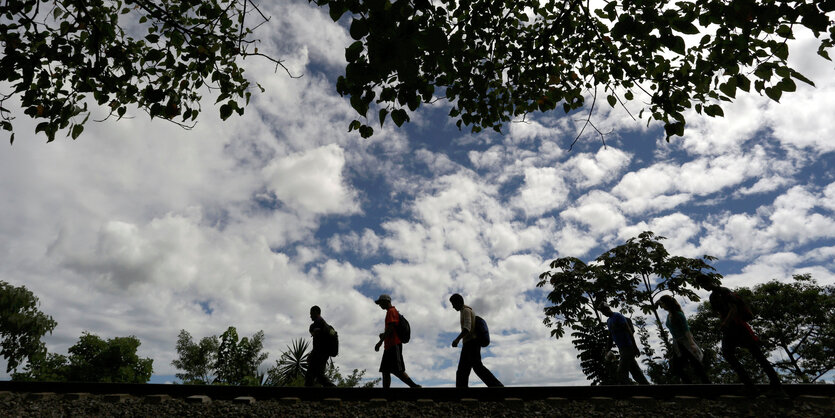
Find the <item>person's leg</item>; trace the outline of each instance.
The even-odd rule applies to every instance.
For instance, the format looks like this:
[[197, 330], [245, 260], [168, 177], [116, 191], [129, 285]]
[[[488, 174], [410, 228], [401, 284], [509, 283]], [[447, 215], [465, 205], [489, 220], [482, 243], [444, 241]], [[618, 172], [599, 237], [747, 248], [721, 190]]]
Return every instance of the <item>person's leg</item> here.
[[772, 386], [782, 386], [778, 375], [771, 364], [765, 356], [760, 346], [759, 342], [752, 338], [744, 341], [743, 346], [750, 352], [752, 356], [761, 366], [767, 375]]
[[460, 354], [458, 367], [456, 373], [456, 388], [464, 388], [468, 387], [468, 381], [470, 373], [472, 369], [471, 359], [466, 350], [466, 344], [462, 344], [462, 346]]
[[723, 356], [730, 366], [738, 376], [743, 384], [747, 386], [752, 386], [754, 383], [739, 361], [736, 354], [736, 349], [739, 343], [738, 338], [734, 333], [734, 330], [731, 330], [723, 332], [721, 352]]
[[[701, 383], [708, 384], [712, 383], [709, 378], [701, 361], [698, 360], [691, 352], [680, 345], [680, 351], [682, 355], [681, 361], [683, 370], [683, 363], [689, 363], [691, 366], [694, 372], [699, 379]], [[688, 377], [688, 382], [685, 383], [690, 383]]]
[[305, 387], [313, 386], [316, 380], [320, 380], [319, 377], [324, 374], [324, 368], [325, 364], [322, 360], [322, 356], [317, 355], [317, 353], [312, 353], [309, 357], [308, 366], [307, 370], [305, 374]]
[[672, 373], [680, 379], [682, 383], [687, 384], [691, 383], [691, 380], [687, 374], [684, 369], [684, 365], [685, 361], [683, 356], [679, 356], [673, 355], [669, 362]]
[[391, 382], [391, 374], [386, 372], [382, 373], [382, 380], [383, 388], [390, 388]]
[[634, 380], [639, 384], [648, 385], [649, 383], [645, 376], [644, 376], [643, 372], [637, 362], [637, 360], [634, 355], [630, 357], [631, 361], [630, 363], [629, 369]]
[[480, 352], [481, 347], [477, 341], [473, 340], [473, 341], [466, 343], [462, 351], [467, 351], [470, 358], [470, 363], [474, 372], [488, 387], [503, 387], [503, 385], [483, 364]]
[[627, 351], [629, 350], [623, 350], [619, 349], [619, 361], [616, 373], [616, 379], [618, 384], [629, 384], [631, 383], [628, 378], [630, 365], [629, 362], [629, 358], [633, 355]]

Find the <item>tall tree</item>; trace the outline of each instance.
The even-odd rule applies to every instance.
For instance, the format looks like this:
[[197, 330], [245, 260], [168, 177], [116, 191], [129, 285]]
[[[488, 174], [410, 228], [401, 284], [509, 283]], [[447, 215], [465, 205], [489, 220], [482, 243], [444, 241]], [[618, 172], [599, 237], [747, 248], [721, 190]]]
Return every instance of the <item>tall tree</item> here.
[[776, 350], [780, 359], [774, 363], [775, 368], [786, 376], [788, 380], [803, 383], [816, 382], [829, 372], [835, 369], [835, 285], [821, 286], [809, 274], [793, 275], [793, 281], [786, 283], [774, 280], [754, 287], [750, 301], [752, 308], [757, 310], [756, 317], [752, 322], [769, 349]]
[[7, 367], [6, 372], [16, 371], [23, 362], [32, 360], [46, 355], [46, 348], [41, 339], [46, 333], [51, 333], [58, 323], [38, 309], [38, 298], [30, 291], [23, 286], [17, 287], [0, 280], [0, 354], [7, 360]]
[[235, 327], [230, 327], [221, 335], [215, 367], [216, 377], [215, 382], [230, 385], [258, 385], [262, 382], [258, 377], [258, 367], [268, 357], [268, 353], [262, 353], [264, 336], [263, 331], [259, 331], [250, 337], [245, 337], [239, 340], [237, 332]]
[[[695, 301], [699, 298], [691, 289], [699, 277], [706, 276], [714, 278], [720, 277], [708, 263], [713, 257], [691, 258], [670, 255], [660, 241], [665, 238], [647, 231], [619, 246], [607, 251], [588, 264], [574, 257], [557, 258], [550, 263], [551, 270], [541, 273], [537, 287], [549, 285], [554, 289], [546, 296], [551, 304], [544, 309], [546, 326], [553, 327], [551, 335], [559, 339], [565, 334], [565, 327], [571, 328], [574, 346], [579, 350], [584, 372], [593, 383], [605, 383], [606, 363], [602, 353], [595, 353], [601, 344], [602, 333], [592, 324], [603, 321], [596, 309], [597, 304], [604, 301], [610, 303], [613, 309], [621, 307], [629, 314], [638, 309], [643, 313], [654, 317], [657, 333], [668, 349], [670, 345], [669, 339], [657, 312], [656, 301], [661, 292], [686, 297]], [[612, 345], [606, 341], [606, 347]]]
[[15, 375], [15, 379], [21, 380], [86, 382], [119, 383], [146, 383], [151, 377], [153, 370], [153, 360], [149, 358], [140, 358], [137, 354], [137, 350], [141, 343], [139, 339], [133, 336], [112, 338], [105, 340], [93, 334], [86, 332], [79, 338], [79, 341], [68, 349], [69, 357], [51, 353], [39, 357], [26, 368], [26, 373]]
[[[817, 382], [825, 375], [835, 369], [835, 302], [835, 286], [821, 286], [814, 281], [809, 274], [794, 275], [791, 282], [770, 281], [756, 286], [752, 289], [741, 287], [733, 290], [748, 301], [756, 317], [750, 322], [763, 344], [763, 351], [772, 353], [775, 368], [784, 380], [794, 382]], [[721, 338], [717, 319], [711, 311], [709, 302], [704, 302], [691, 320], [693, 333], [705, 352], [705, 363], [714, 380], [720, 382], [736, 382], [736, 376], [721, 359], [720, 348]], [[746, 351], [742, 350], [741, 361], [749, 372], [754, 372], [752, 378], [762, 382], [766, 381], [764, 374]]]
[[217, 336], [203, 337], [198, 344], [194, 342], [190, 333], [185, 330], [181, 330], [178, 336], [176, 347], [178, 358], [172, 361], [171, 365], [185, 372], [177, 373], [176, 377], [181, 380], [184, 384], [211, 384], [212, 378], [219, 348], [219, 341]]
[[[738, 91], [754, 91], [778, 102], [784, 93], [796, 90], [796, 81], [813, 83], [788, 65], [789, 41], [800, 31], [812, 33], [819, 41], [818, 53], [826, 58], [835, 41], [835, 29], [829, 15], [835, 8], [833, 0], [788, 0], [777, 2], [702, 0], [670, 3], [666, 1], [605, 1], [595, 10], [590, 3], [574, 0], [437, 0], [310, 0], [328, 9], [332, 19], [348, 23], [354, 42], [345, 49], [347, 65], [336, 86], [338, 92], [349, 97], [352, 106], [364, 119], [374, 105], [380, 124], [389, 116], [398, 127], [410, 119], [409, 113], [442, 97], [452, 104], [449, 116], [476, 132], [486, 128], [500, 131], [506, 122], [533, 112], [560, 109], [567, 113], [585, 106], [592, 111], [604, 95], [608, 106], [632, 105], [664, 124], [668, 136], [683, 135], [686, 109], [712, 116], [723, 116], [721, 102], [734, 100]], [[0, 62], [0, 82], [10, 87], [0, 94], [0, 128], [13, 132], [13, 114], [7, 101], [18, 99], [25, 115], [37, 121], [35, 132], [44, 132], [50, 142], [60, 130], [78, 138], [91, 113], [88, 102], [119, 119], [134, 105], [153, 116], [191, 124], [201, 111], [199, 101], [205, 88], [213, 92], [222, 118], [242, 112], [251, 92], [238, 58], [264, 54], [257, 49], [253, 29], [268, 19], [251, 0], [21, 0], [0, 2], [0, 43], [5, 47]], [[349, 125], [366, 137], [374, 133], [368, 118]]]

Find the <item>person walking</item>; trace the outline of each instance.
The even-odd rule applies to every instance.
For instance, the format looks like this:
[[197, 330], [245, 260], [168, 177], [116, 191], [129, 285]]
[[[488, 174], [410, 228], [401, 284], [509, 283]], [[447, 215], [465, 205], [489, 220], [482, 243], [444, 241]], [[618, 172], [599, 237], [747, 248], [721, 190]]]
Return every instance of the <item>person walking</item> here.
[[636, 360], [640, 352], [638, 348], [633, 335], [634, 331], [630, 322], [626, 317], [618, 312], [613, 312], [607, 303], [601, 303], [598, 307], [599, 311], [608, 317], [607, 326], [612, 340], [617, 347], [620, 355], [619, 364], [617, 370], [617, 380], [619, 384], [630, 384], [628, 377], [630, 373], [637, 383], [642, 384], [649, 384], [646, 378], [643, 374]]
[[329, 335], [330, 327], [321, 315], [321, 308], [313, 305], [310, 309], [310, 317], [312, 322], [309, 329], [313, 342], [312, 352], [308, 355], [308, 367], [305, 376], [305, 386], [312, 386], [317, 382], [325, 387], [334, 387], [335, 385], [329, 380], [325, 374], [326, 365], [330, 355], [329, 349], [330, 347]]
[[460, 294], [456, 293], [451, 296], [449, 300], [455, 310], [460, 312], [460, 320], [461, 332], [452, 342], [452, 347], [457, 347], [459, 342], [463, 341], [458, 367], [456, 374], [456, 388], [467, 388], [470, 371], [474, 370], [477, 376], [489, 387], [503, 387], [502, 383], [483, 365], [480, 351], [481, 345], [477, 338], [475, 327], [476, 317], [474, 311], [468, 306], [464, 304], [464, 299]]
[[382, 309], [386, 311], [384, 326], [384, 332], [379, 335], [379, 341], [375, 346], [375, 351], [379, 352], [381, 345], [384, 347], [384, 350], [379, 371], [382, 373], [382, 378], [383, 388], [389, 388], [391, 384], [391, 375], [395, 376], [412, 388], [420, 388], [421, 386], [415, 383], [408, 375], [405, 371], [405, 366], [402, 353], [402, 343], [397, 333], [397, 329], [400, 319], [400, 314], [391, 303], [391, 298], [388, 294], [383, 294], [374, 302]]
[[670, 365], [672, 372], [680, 378], [683, 383], [687, 384], [691, 383], [690, 377], [684, 370], [685, 365], [689, 363], [694, 372], [701, 382], [707, 384], [711, 383], [702, 364], [703, 352], [698, 346], [689, 329], [689, 325], [681, 307], [674, 297], [668, 295], [659, 297], [658, 306], [668, 312], [665, 324], [672, 335], [673, 339], [672, 352], [673, 356], [670, 361]]
[[747, 321], [751, 320], [753, 316], [748, 307], [739, 295], [707, 277], [700, 277], [697, 282], [699, 286], [710, 292], [709, 299], [712, 311], [720, 318], [720, 328], [722, 336], [721, 347], [722, 355], [740, 379], [744, 385], [750, 388], [755, 384], [740, 362], [735, 350], [740, 347], [747, 349], [762, 368], [768, 377], [771, 386], [780, 394], [783, 389], [778, 375], [762, 351], [759, 339]]

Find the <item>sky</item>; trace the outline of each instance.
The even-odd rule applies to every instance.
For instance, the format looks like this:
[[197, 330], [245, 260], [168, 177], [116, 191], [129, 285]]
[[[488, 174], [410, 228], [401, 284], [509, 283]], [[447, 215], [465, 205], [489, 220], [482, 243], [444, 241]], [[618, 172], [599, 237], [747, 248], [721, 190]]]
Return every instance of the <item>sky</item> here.
[[[85, 330], [104, 338], [133, 335], [140, 339], [139, 356], [154, 359], [154, 382], [173, 381], [176, 335], [184, 328], [197, 340], [235, 326], [243, 337], [263, 329], [268, 359], [261, 368], [271, 367], [294, 338], [308, 338], [309, 306], [320, 305], [324, 317], [340, 333], [340, 353], [335, 362], [343, 372], [357, 368], [376, 378], [381, 355], [373, 350], [385, 313], [372, 301], [386, 292], [412, 325], [412, 341], [403, 348], [407, 372], [420, 385], [453, 386], [459, 350], [449, 345], [458, 332], [458, 316], [447, 300], [456, 291], [489, 323], [493, 343], [482, 352], [485, 364], [506, 385], [588, 385], [569, 339], [555, 340], [543, 324], [546, 289], [535, 288], [539, 276], [556, 257], [574, 256], [588, 261], [648, 229], [667, 238], [664, 245], [672, 254], [694, 257], [711, 254], [728, 287], [751, 286], [771, 280], [788, 281], [793, 274], [810, 273], [821, 284], [835, 284], [835, 141], [831, 138], [835, 114], [835, 65], [816, 57], [817, 43], [802, 36], [792, 44], [790, 61], [817, 86], [802, 85], [776, 103], [756, 94], [741, 95], [735, 103], [724, 106], [725, 118], [704, 118], [690, 111], [685, 136], [666, 142], [659, 124], [632, 120], [625, 111], [598, 105], [592, 119], [605, 136], [585, 135], [569, 150], [586, 114], [539, 113], [509, 125], [504, 134], [460, 132], [446, 116], [450, 105], [443, 101], [421, 108], [402, 129], [389, 123], [366, 140], [346, 128], [355, 115], [348, 102], [335, 92], [335, 81], [344, 68], [344, 48], [351, 43], [346, 29], [305, 0], [264, 5], [273, 19], [259, 30], [262, 50], [284, 60], [294, 79], [265, 60], [247, 59], [246, 74], [267, 90], [255, 93], [243, 116], [221, 121], [209, 97], [196, 127], [190, 131], [134, 110], [129, 120], [88, 123], [81, 138], [47, 142], [26, 116], [17, 117], [15, 144], [0, 147], [0, 280], [30, 289], [40, 300], [40, 309], [59, 323], [45, 341], [50, 351], [64, 354]], [[680, 300], [689, 313], [697, 304]], [[473, 373], [470, 385], [482, 385]]]

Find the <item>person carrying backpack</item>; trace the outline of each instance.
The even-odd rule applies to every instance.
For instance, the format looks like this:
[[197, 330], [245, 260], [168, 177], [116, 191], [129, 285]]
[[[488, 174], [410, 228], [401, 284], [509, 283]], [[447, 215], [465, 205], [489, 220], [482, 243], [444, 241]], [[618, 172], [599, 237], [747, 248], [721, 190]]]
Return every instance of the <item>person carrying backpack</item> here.
[[402, 353], [402, 342], [397, 332], [398, 327], [400, 323], [400, 314], [391, 303], [391, 297], [386, 294], [382, 294], [375, 302], [381, 309], [386, 310], [386, 315], [384, 323], [385, 327], [384, 332], [379, 335], [380, 340], [375, 346], [375, 351], [379, 351], [382, 344], [384, 346], [384, 350], [379, 371], [382, 373], [382, 378], [383, 388], [389, 388], [391, 384], [391, 375], [393, 374], [410, 387], [415, 388], [420, 388], [421, 386], [415, 383], [406, 373]]
[[598, 306], [598, 310], [607, 317], [607, 325], [612, 341], [618, 348], [620, 358], [617, 370], [617, 380], [619, 384], [630, 384], [628, 377], [630, 373], [635, 381], [640, 384], [649, 384], [635, 359], [641, 354], [634, 338], [634, 330], [630, 320], [620, 313], [612, 311], [608, 304], [601, 302]]
[[475, 328], [476, 322], [476, 316], [472, 309], [468, 306], [464, 304], [464, 299], [460, 294], [456, 293], [451, 296], [449, 300], [455, 310], [460, 312], [460, 320], [461, 332], [452, 342], [452, 347], [457, 347], [458, 343], [463, 340], [463, 343], [456, 375], [456, 388], [467, 388], [470, 371], [474, 370], [477, 376], [489, 387], [503, 387], [502, 383], [483, 365], [480, 352], [482, 344]]
[[753, 317], [749, 306], [740, 296], [726, 287], [722, 287], [708, 277], [704, 276], [699, 278], [697, 282], [700, 287], [711, 292], [709, 298], [710, 304], [713, 311], [720, 319], [720, 326], [722, 337], [721, 350], [723, 356], [746, 387], [753, 388], [754, 382], [739, 361], [736, 354], [736, 348], [741, 347], [747, 349], [755, 360], [759, 363], [768, 377], [771, 387], [782, 393], [781, 383], [778, 375], [762, 351], [760, 341], [748, 323]]
[[316, 381], [324, 387], [334, 387], [335, 385], [326, 377], [325, 372], [327, 362], [332, 353], [333, 337], [330, 332], [332, 327], [321, 317], [321, 308], [313, 305], [310, 309], [310, 317], [313, 322], [309, 327], [309, 331], [313, 340], [313, 347], [311, 352], [308, 357], [308, 367], [305, 376], [305, 386], [313, 386]]

